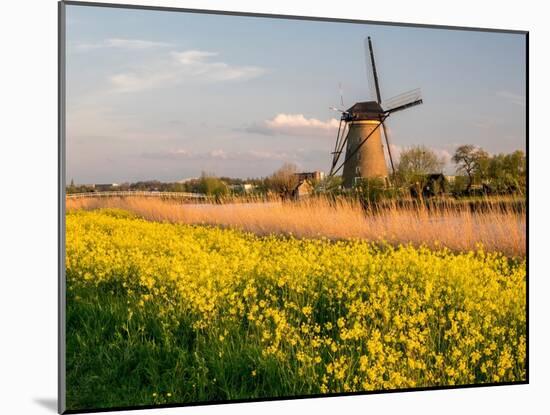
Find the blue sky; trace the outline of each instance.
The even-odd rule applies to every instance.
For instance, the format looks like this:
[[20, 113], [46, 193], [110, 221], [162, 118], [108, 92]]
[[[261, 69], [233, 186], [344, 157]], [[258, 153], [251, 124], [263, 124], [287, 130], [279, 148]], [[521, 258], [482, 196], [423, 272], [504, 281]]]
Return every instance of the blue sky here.
[[[424, 104], [391, 116], [387, 121], [394, 154], [412, 145], [427, 145], [448, 161], [458, 144], [475, 144], [492, 153], [525, 150], [525, 40], [524, 35], [345, 23], [305, 21], [107, 8], [69, 5], [67, 12], [67, 180], [77, 183], [109, 183], [153, 179], [172, 181], [200, 175], [201, 171], [233, 177], [258, 177], [268, 175], [285, 162], [295, 163], [303, 170], [328, 170], [338, 124], [338, 116], [329, 106], [339, 106], [341, 82], [345, 106], [372, 99], [367, 81], [363, 43], [365, 36], [372, 36], [383, 99], [416, 88], [421, 88]], [[450, 173], [455, 169], [449, 161], [445, 170]]]

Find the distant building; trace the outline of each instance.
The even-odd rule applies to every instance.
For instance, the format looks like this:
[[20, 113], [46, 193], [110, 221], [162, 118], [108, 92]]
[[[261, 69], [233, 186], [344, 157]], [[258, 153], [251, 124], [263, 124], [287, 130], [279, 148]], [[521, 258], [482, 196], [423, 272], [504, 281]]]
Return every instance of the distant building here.
[[249, 193], [253, 191], [255, 187], [253, 184], [247, 183], [244, 183], [240, 184], [236, 184], [227, 186], [232, 190], [230, 191], [241, 193]]
[[298, 183], [292, 192], [292, 197], [296, 199], [308, 196], [312, 193], [314, 189], [314, 185], [321, 181], [325, 178], [324, 172], [318, 171], [314, 171], [312, 172], [302, 172], [294, 174], [298, 178]]
[[320, 181], [324, 179], [325, 177], [325, 173], [321, 171], [314, 171], [312, 172], [304, 172], [296, 173], [296, 177], [297, 176], [300, 183], [306, 180], [311, 181]]

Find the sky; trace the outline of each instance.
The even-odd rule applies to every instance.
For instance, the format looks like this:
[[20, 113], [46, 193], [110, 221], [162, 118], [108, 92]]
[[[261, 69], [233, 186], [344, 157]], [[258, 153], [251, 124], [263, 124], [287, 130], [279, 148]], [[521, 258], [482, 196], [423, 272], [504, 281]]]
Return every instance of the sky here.
[[346, 109], [356, 102], [374, 100], [367, 79], [364, 40], [367, 35], [372, 37], [383, 103], [387, 98], [420, 87], [424, 104], [391, 115], [386, 122], [394, 158], [409, 146], [426, 145], [446, 161], [445, 173], [455, 172], [450, 158], [459, 144], [474, 144], [493, 154], [526, 149], [526, 93], [525, 36], [517, 34], [248, 17], [68, 5], [66, 28], [66, 179], [78, 184], [135, 182], [141, 180], [177, 181], [207, 173], [242, 178], [267, 176], [286, 162], [295, 163], [301, 171], [329, 171], [340, 115], [329, 107], [341, 107], [341, 94]]

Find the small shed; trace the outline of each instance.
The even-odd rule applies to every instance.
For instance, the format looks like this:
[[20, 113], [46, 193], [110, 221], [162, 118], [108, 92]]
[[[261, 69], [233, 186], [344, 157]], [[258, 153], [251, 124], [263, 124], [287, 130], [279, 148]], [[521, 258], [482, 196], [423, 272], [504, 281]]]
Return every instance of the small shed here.
[[292, 192], [292, 197], [296, 199], [298, 199], [309, 196], [312, 192], [313, 191], [313, 187], [308, 180], [303, 180], [296, 186]]
[[447, 181], [445, 177], [442, 173], [438, 173], [432, 174], [427, 175], [425, 183], [423, 187], [423, 197], [431, 197], [440, 195], [444, 194], [447, 190]]
[[448, 186], [448, 182], [444, 174], [440, 173], [435, 173], [433, 174], [429, 174], [424, 176], [410, 187], [410, 193], [413, 198], [418, 198], [422, 195], [422, 198], [428, 198], [436, 196], [440, 196], [446, 193]]

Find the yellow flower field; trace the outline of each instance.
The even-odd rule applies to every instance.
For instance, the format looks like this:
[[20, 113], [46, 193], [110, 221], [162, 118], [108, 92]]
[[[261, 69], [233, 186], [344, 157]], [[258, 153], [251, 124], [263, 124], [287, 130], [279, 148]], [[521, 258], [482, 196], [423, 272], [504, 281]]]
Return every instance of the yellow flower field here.
[[[189, 402], [420, 387], [522, 381], [526, 378], [526, 265], [524, 259], [509, 259], [499, 254], [479, 251], [459, 254], [443, 249], [382, 246], [359, 240], [298, 239], [276, 236], [261, 237], [235, 230], [178, 224], [149, 222], [121, 210], [69, 211], [66, 223], [66, 260], [68, 300], [68, 358], [69, 410], [93, 405], [101, 407], [172, 402]], [[115, 381], [125, 396], [116, 395], [105, 387]], [[147, 356], [160, 356], [148, 362]]]

